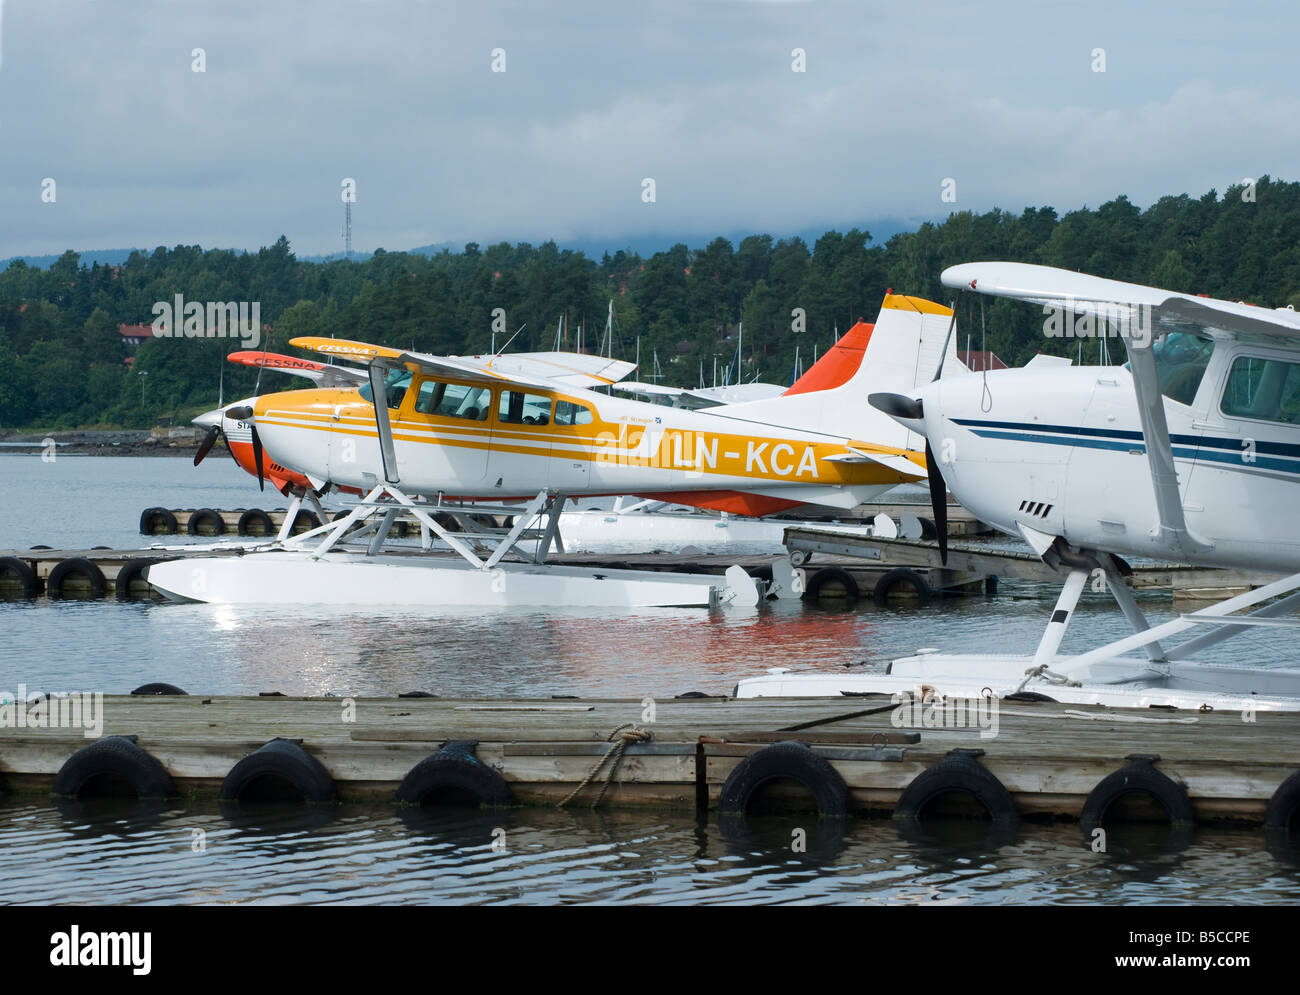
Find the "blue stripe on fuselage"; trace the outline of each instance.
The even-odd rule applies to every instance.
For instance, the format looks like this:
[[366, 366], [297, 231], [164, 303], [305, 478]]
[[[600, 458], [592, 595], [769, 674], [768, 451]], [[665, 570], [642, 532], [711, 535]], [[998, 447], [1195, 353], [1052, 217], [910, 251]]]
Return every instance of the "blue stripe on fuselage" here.
[[[1091, 428], [968, 419], [954, 419], [955, 423], [967, 428], [979, 437], [1145, 454], [1146, 448], [1140, 431]], [[1255, 441], [1253, 463], [1243, 460], [1242, 439], [1206, 438], [1179, 434], [1171, 436], [1174, 457], [1181, 459], [1218, 464], [1246, 470], [1267, 469], [1300, 474], [1300, 445]]]

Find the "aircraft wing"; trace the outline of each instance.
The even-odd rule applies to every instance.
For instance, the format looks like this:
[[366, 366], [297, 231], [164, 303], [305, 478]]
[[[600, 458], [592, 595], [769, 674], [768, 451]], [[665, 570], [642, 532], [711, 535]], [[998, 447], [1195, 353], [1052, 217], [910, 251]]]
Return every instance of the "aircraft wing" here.
[[965, 264], [946, 269], [941, 276], [944, 286], [1119, 319], [1125, 334], [1140, 421], [1153, 487], [1162, 545], [1189, 556], [1213, 548], [1205, 540], [1191, 532], [1187, 526], [1152, 346], [1160, 331], [1195, 328], [1226, 337], [1262, 334], [1300, 338], [1300, 315], [1289, 309], [1270, 310], [1240, 303], [1203, 298], [1032, 264], [997, 262]]
[[947, 287], [1009, 298], [1101, 316], [1127, 316], [1138, 322], [1149, 320], [1162, 331], [1186, 330], [1189, 326], [1221, 337], [1260, 336], [1295, 340], [1300, 345], [1300, 313], [1289, 307], [1272, 309], [1254, 305], [1180, 293], [1040, 265], [1004, 262], [984, 262], [957, 265], [944, 270], [940, 279]]
[[356, 368], [332, 365], [286, 355], [261, 351], [242, 351], [229, 354], [226, 358], [232, 363], [293, 374], [311, 380], [319, 387], [351, 387], [363, 385], [367, 379], [365, 372]]
[[681, 396], [686, 391], [682, 388], [653, 384], [636, 381], [624, 381], [616, 385], [616, 389], [623, 392], [639, 394], [646, 396], [663, 396], [676, 398]]
[[582, 354], [558, 353], [528, 353], [462, 357], [429, 355], [349, 340], [315, 337], [298, 337], [289, 342], [296, 347], [369, 364], [378, 360], [392, 361], [386, 365], [400, 366], [480, 384], [499, 384], [503, 381], [543, 389], [582, 388], [609, 385], [635, 369], [635, 364]]
[[749, 383], [710, 388], [681, 388], [631, 381], [615, 384], [617, 390], [649, 397], [668, 397], [673, 399], [676, 406], [687, 409], [696, 410], [749, 401], [762, 400], [781, 395], [786, 389], [780, 386], [761, 383]]
[[485, 367], [503, 373], [513, 373], [529, 377], [541, 377], [563, 386], [588, 387], [611, 385], [623, 380], [636, 369], [637, 364], [594, 355], [564, 352], [502, 354], [484, 357], [458, 357], [467, 360], [484, 360]]

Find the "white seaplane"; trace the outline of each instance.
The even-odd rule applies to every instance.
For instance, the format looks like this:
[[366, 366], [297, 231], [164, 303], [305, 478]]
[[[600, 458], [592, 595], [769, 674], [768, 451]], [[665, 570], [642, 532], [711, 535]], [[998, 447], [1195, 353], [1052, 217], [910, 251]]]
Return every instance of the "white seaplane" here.
[[[225, 411], [225, 417], [248, 427], [259, 476], [263, 457], [304, 477], [317, 492], [329, 486], [358, 489], [364, 496], [346, 517], [268, 548], [235, 556], [199, 557], [153, 565], [147, 578], [155, 588], [176, 599], [228, 603], [307, 603], [462, 606], [674, 606], [757, 600], [753, 582], [736, 566], [721, 580], [717, 576], [588, 569], [546, 564], [566, 498], [628, 494], [748, 515], [761, 515], [809, 503], [848, 510], [896, 485], [925, 476], [921, 437], [864, 403], [870, 390], [914, 390], [943, 356], [958, 362], [945, 336], [952, 313], [945, 307], [915, 298], [888, 294], [875, 325], [860, 323], [843, 336], [818, 389], [693, 411], [611, 396], [590, 389], [622, 379], [593, 371], [518, 361], [514, 356], [438, 357], [355, 342], [307, 337], [291, 343], [325, 355], [367, 363], [367, 385], [276, 393]], [[510, 515], [515, 523], [488, 555], [479, 555], [475, 542], [446, 528], [439, 515], [469, 507], [479, 513]], [[435, 536], [451, 547], [460, 560], [395, 550], [380, 554], [395, 517], [404, 510], [421, 521], [425, 552]], [[530, 561], [506, 560], [538, 516], [545, 518]], [[775, 580], [776, 593], [798, 594], [789, 570]], [[338, 545], [345, 538], [370, 538], [360, 555]]]
[[[937, 522], [942, 522], [944, 485], [974, 516], [1024, 540], [1065, 578], [1034, 658], [930, 652], [892, 662], [887, 674], [803, 675], [776, 673], [739, 682], [738, 696], [916, 692], [957, 697], [1044, 695], [1057, 700], [1111, 705], [1300, 709], [1300, 669], [1250, 667], [1195, 661], [1194, 656], [1227, 639], [1267, 627], [1297, 627], [1300, 619], [1283, 618], [1300, 604], [1300, 529], [1295, 518], [1300, 479], [1300, 313], [1149, 288], [1037, 265], [990, 262], [952, 266], [941, 275], [945, 286], [1042, 305], [1047, 333], [1116, 331], [1125, 338], [1130, 361], [1126, 366], [1081, 368], [1051, 363], [979, 374], [938, 377], [918, 393], [873, 395], [871, 403], [924, 435], [939, 458], [929, 472]], [[1280, 573], [1280, 579], [1212, 606], [1151, 626], [1125, 583], [1123, 555]], [[1058, 651], [1086, 581], [1099, 570], [1134, 634], [1086, 652], [1064, 656]], [[1201, 633], [1172, 646], [1168, 641], [1195, 628]]]

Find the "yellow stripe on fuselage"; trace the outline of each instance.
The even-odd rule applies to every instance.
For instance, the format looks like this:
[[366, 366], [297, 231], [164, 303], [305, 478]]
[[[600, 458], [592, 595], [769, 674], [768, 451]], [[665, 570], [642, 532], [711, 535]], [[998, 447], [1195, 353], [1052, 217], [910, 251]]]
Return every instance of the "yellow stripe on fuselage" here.
[[[514, 454], [635, 469], [677, 470], [702, 475], [770, 482], [869, 487], [915, 479], [877, 463], [828, 463], [825, 458], [851, 452], [844, 444], [785, 437], [710, 431], [702, 428], [655, 425], [647, 418], [618, 422], [603, 420], [597, 411], [593, 422], [580, 426], [532, 426], [497, 421], [495, 414], [487, 421], [417, 415], [408, 408], [415, 391], [410, 391], [400, 411], [389, 415], [394, 440], [503, 454]], [[270, 394], [259, 401], [256, 417], [258, 424], [377, 439], [372, 407], [352, 390], [293, 391], [295, 404], [288, 406], [285, 394], [272, 407]], [[924, 474], [924, 455], [905, 450], [854, 442], [851, 446], [869, 452], [904, 456], [919, 467], [917, 477]], [[549, 396], [595, 410], [596, 399], [553, 392]]]

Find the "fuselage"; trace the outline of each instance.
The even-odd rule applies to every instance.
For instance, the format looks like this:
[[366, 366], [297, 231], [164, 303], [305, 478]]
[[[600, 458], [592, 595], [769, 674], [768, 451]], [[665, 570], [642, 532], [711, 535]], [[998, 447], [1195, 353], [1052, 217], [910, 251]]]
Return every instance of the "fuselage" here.
[[[388, 406], [400, 485], [411, 492], [473, 500], [520, 499], [550, 488], [571, 495], [624, 494], [689, 495], [702, 505], [758, 515], [807, 502], [849, 508], [923, 472], [921, 456], [883, 447], [880, 452], [907, 456], [919, 464], [914, 476], [859, 458], [836, 437], [753, 422], [708, 412], [668, 408], [580, 389], [550, 390], [504, 382], [492, 386], [418, 373], [397, 377], [388, 387]], [[259, 397], [254, 417], [264, 449], [276, 462], [318, 479], [360, 488], [374, 486], [382, 472], [378, 431], [368, 389], [304, 390]]]
[[[1161, 544], [1152, 480], [1130, 371], [1124, 367], [1049, 367], [945, 377], [922, 392], [925, 431], [947, 485], [957, 500], [979, 518], [1013, 535], [1022, 527], [1062, 537], [1075, 546], [1164, 559], [1185, 558]], [[1268, 344], [1187, 335], [1181, 343], [1172, 336], [1157, 364], [1188, 531], [1212, 547], [1195, 561], [1205, 565], [1288, 571], [1300, 569], [1300, 356]]]

